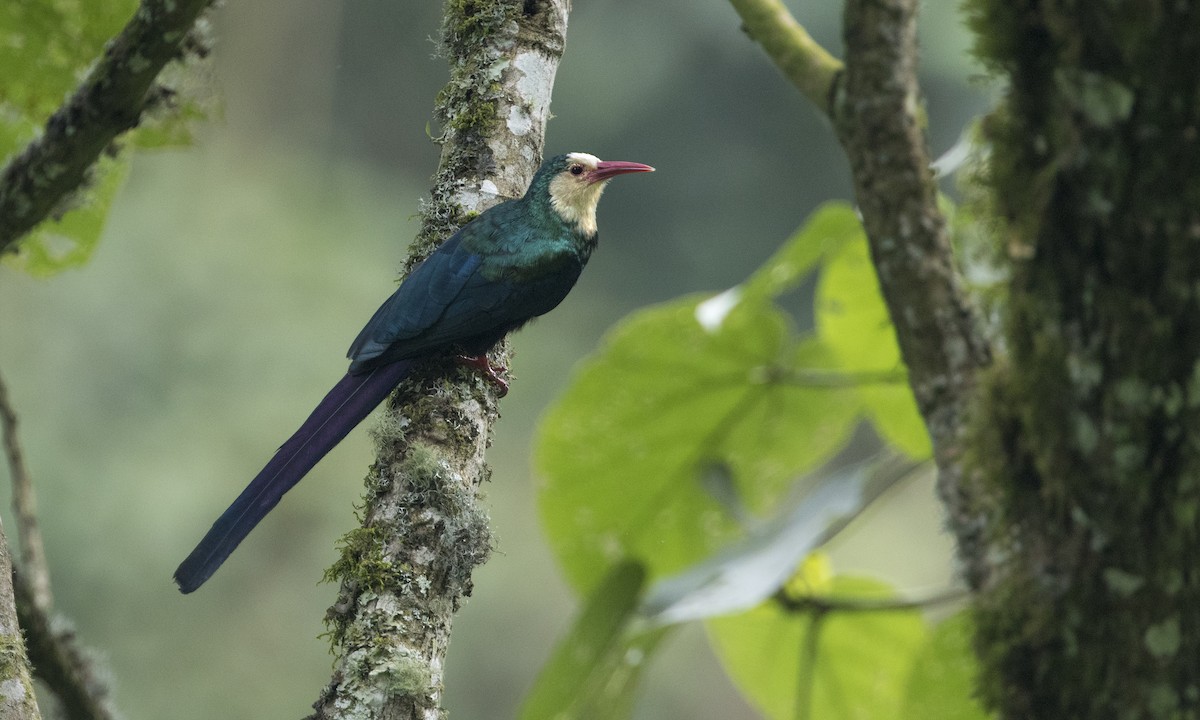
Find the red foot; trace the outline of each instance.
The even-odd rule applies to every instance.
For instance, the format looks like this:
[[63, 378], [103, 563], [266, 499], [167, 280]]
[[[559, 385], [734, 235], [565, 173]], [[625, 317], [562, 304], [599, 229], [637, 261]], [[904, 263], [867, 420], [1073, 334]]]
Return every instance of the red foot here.
[[485, 354], [476, 356], [457, 355], [456, 360], [462, 364], [477, 369], [498, 388], [498, 397], [505, 397], [510, 386], [498, 373], [508, 371], [504, 366], [493, 366]]

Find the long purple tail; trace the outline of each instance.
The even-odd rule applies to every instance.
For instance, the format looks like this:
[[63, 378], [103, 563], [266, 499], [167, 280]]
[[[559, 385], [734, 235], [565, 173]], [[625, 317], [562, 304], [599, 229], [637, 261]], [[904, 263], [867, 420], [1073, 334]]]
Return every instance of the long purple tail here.
[[174, 578], [182, 593], [190, 593], [203, 584], [230, 555], [239, 544], [294, 485], [376, 407], [408, 373], [412, 365], [410, 361], [401, 361], [380, 367], [360, 375], [347, 375], [333, 387], [298, 430], [283, 444], [267, 464], [220, 517], [192, 552], [175, 571]]

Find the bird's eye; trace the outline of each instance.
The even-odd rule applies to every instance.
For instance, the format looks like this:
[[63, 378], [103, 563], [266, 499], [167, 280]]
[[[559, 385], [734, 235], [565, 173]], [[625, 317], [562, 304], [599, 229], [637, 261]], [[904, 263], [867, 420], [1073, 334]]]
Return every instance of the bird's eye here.
[[578, 176], [583, 174], [584, 170], [583, 166], [579, 164], [574, 164], [569, 167], [569, 172], [573, 175]]

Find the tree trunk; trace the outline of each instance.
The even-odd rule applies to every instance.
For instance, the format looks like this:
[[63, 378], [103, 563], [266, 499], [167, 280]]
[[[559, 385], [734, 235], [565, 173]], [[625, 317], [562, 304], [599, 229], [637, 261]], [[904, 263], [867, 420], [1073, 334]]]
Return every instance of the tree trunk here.
[[983, 695], [1006, 718], [1194, 718], [1200, 708], [1200, 381], [1200, 4], [1160, 0], [1132, 3], [977, 0], [970, 6], [982, 56], [1009, 77], [1008, 97], [986, 126], [993, 145], [991, 177], [1012, 271], [1006, 332], [1009, 360], [986, 375], [971, 442], [970, 465], [988, 487], [989, 580], [977, 590], [978, 648], [984, 661]]

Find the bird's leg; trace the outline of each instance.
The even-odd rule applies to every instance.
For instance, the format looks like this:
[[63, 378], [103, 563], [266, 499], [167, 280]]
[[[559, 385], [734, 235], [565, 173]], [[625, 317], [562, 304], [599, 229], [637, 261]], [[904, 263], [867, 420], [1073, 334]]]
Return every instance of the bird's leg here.
[[464, 365], [477, 369], [490, 381], [497, 386], [499, 397], [503, 397], [507, 394], [509, 387], [508, 383], [498, 373], [508, 371], [504, 366], [495, 366], [491, 364], [486, 354], [480, 354], [475, 356], [461, 355], [456, 356], [456, 361]]

